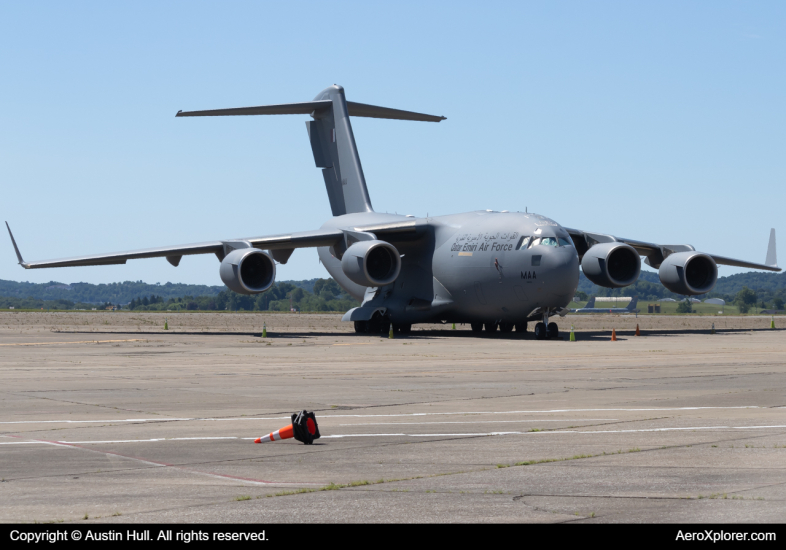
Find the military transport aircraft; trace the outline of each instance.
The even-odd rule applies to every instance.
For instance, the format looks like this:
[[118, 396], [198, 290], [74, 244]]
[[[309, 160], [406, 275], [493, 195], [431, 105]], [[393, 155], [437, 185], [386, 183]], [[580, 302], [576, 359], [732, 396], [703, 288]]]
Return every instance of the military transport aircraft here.
[[220, 279], [233, 291], [246, 294], [262, 293], [274, 284], [277, 264], [285, 264], [296, 248], [315, 247], [326, 270], [349, 293], [363, 303], [345, 314], [342, 320], [353, 322], [357, 333], [386, 333], [390, 328], [407, 334], [414, 323], [470, 322], [473, 331], [527, 331], [527, 322], [537, 322], [534, 333], [539, 340], [558, 336], [557, 324], [549, 321], [549, 316], [566, 314], [579, 282], [579, 266], [593, 283], [610, 289], [635, 284], [640, 272], [640, 256], [659, 272], [663, 286], [681, 295], [698, 295], [712, 290], [718, 276], [717, 264], [778, 271], [774, 257], [764, 265], [696, 251], [693, 246], [652, 243], [564, 227], [546, 216], [532, 213], [487, 210], [423, 218], [380, 213], [373, 211], [350, 122], [350, 116], [435, 122], [446, 118], [347, 101], [342, 86], [333, 85], [322, 91], [310, 102], [177, 113], [176, 117], [303, 114], [312, 117], [306, 124], [316, 166], [321, 169], [333, 216], [318, 229], [281, 235], [232, 239], [45, 261], [25, 262], [14, 243], [19, 262], [25, 269], [121, 264], [133, 259], [164, 257], [175, 267], [185, 255], [214, 254], [218, 257]]

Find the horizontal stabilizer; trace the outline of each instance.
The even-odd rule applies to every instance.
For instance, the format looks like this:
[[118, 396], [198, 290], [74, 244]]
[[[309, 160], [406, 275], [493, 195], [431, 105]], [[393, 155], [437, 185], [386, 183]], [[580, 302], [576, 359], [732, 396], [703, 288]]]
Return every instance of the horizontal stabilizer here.
[[309, 114], [318, 110], [329, 109], [332, 105], [332, 101], [328, 100], [285, 104], [250, 107], [206, 110], [194, 111], [178, 111], [175, 117], [216, 116], [235, 116], [258, 115], [276, 115], [299, 114]]
[[[320, 100], [318, 101], [237, 108], [190, 111], [178, 111], [175, 117], [218, 116], [278, 115], [297, 114], [310, 114], [314, 112], [329, 109], [332, 105], [332, 100]], [[353, 116], [386, 119], [438, 122], [446, 119], [446, 117], [425, 114], [365, 104], [347, 101], [348, 115]]]
[[447, 117], [430, 115], [407, 111], [347, 101], [348, 113], [351, 116], [388, 119], [436, 122], [444, 121]]

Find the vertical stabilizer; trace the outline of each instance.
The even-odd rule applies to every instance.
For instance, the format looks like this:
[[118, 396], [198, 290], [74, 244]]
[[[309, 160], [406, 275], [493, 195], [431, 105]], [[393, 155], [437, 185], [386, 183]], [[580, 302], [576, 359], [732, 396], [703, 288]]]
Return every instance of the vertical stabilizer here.
[[777, 267], [776, 244], [775, 230], [776, 229], [772, 228], [770, 234], [765, 264], [773, 267]]
[[365, 179], [355, 141], [343, 87], [335, 85], [324, 89], [313, 101], [318, 102], [330, 100], [333, 108], [317, 110], [312, 115], [315, 119], [306, 123], [316, 164], [322, 171], [333, 215], [337, 216], [352, 213], [373, 211], [368, 193]]

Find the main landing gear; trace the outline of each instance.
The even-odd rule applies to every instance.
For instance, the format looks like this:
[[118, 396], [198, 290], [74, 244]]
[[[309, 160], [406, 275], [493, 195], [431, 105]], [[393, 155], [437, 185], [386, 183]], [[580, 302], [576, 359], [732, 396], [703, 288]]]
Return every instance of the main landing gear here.
[[[389, 318], [381, 315], [377, 311], [374, 315], [371, 320], [365, 321], [354, 321], [354, 328], [356, 333], [365, 334], [382, 334], [386, 335], [389, 333], [391, 326], [391, 322]], [[393, 323], [392, 327], [394, 331], [406, 334], [411, 333], [411, 324], [399, 324]]]

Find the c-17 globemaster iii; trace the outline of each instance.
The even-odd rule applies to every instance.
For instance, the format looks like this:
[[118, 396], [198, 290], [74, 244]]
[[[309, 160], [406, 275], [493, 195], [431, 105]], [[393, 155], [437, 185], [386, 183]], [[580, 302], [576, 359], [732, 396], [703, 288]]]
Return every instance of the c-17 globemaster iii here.
[[215, 254], [220, 262], [219, 275], [228, 288], [242, 294], [262, 293], [274, 284], [277, 264], [285, 264], [296, 248], [316, 247], [323, 265], [338, 284], [362, 303], [345, 314], [342, 320], [353, 322], [357, 333], [386, 333], [391, 328], [407, 334], [414, 323], [469, 322], [473, 331], [527, 331], [527, 322], [534, 322], [537, 339], [557, 337], [557, 324], [549, 321], [549, 316], [566, 314], [579, 282], [579, 265], [592, 283], [613, 289], [630, 285], [638, 280], [643, 255], [647, 264], [659, 270], [661, 284], [677, 294], [694, 295], [710, 292], [718, 278], [717, 264], [777, 271], [773, 233], [766, 264], [757, 264], [696, 251], [693, 246], [660, 244], [617, 237], [613, 235], [568, 228], [547, 217], [536, 213], [483, 210], [458, 214], [422, 218], [380, 213], [373, 211], [350, 122], [351, 116], [435, 122], [446, 118], [346, 101], [343, 87], [333, 85], [322, 91], [311, 102], [176, 113], [178, 117], [303, 114], [312, 117], [306, 124], [316, 166], [321, 169], [333, 216], [318, 229], [288, 234], [233, 239], [26, 263], [13, 242], [19, 262], [25, 269], [122, 264], [131, 259], [165, 257], [174, 267], [188, 254]]

